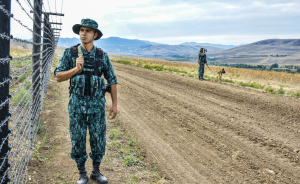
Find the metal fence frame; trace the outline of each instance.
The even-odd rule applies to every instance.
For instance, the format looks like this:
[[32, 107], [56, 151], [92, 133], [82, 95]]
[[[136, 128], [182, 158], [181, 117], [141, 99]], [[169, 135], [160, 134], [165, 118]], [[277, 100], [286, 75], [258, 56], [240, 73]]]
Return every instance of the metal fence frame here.
[[[37, 132], [37, 128], [44, 97], [47, 91], [48, 80], [56, 46], [58, 41], [59, 35], [54, 35], [53, 30], [59, 30], [55, 28], [51, 28], [51, 24], [49, 20], [50, 15], [54, 15], [63, 16], [63, 14], [47, 12], [43, 11], [43, 0], [34, 0], [33, 6], [29, 0], [26, 2], [32, 8], [29, 14], [18, 0], [15, 1], [20, 5], [22, 9], [33, 22], [33, 30], [23, 24], [21, 20], [15, 18], [11, 12], [11, 0], [0, 0], [0, 184], [5, 183], [23, 183], [27, 174], [27, 166], [30, 160]], [[32, 54], [30, 55], [13, 58], [10, 55], [10, 40], [33, 45]], [[33, 33], [33, 42], [23, 39], [15, 38], [10, 34], [10, 25], [12, 19], [20, 24], [29, 31]], [[13, 77], [10, 72], [12, 66], [11, 61], [22, 61], [32, 58], [32, 62], [28, 62], [17, 71], [16, 70]], [[19, 78], [13, 81], [14, 76], [20, 77], [32, 70], [31, 74], [26, 79], [21, 86], [16, 89], [11, 95], [9, 89], [18, 83]], [[10, 104], [14, 96], [22, 99], [18, 104]], [[22, 100], [27, 98], [27, 95], [30, 95], [30, 99], [23, 106], [20, 104]], [[27, 93], [22, 93], [25, 84], [28, 89]], [[30, 13], [33, 13], [33, 19], [30, 14]], [[41, 33], [43, 30], [43, 36]]]

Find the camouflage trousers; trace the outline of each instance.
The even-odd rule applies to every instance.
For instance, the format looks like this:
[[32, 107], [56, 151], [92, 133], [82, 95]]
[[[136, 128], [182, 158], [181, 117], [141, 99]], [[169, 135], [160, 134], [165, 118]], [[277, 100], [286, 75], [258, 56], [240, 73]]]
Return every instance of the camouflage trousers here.
[[105, 110], [104, 112], [89, 114], [79, 113], [75, 113], [69, 112], [69, 128], [72, 146], [71, 151], [71, 158], [75, 160], [75, 161], [79, 166], [85, 163], [88, 157], [86, 150], [86, 138], [87, 126], [89, 130], [90, 139], [89, 137], [91, 151], [89, 155], [92, 160], [97, 162], [101, 162], [102, 158], [105, 154], [106, 136], [106, 129], [105, 114]]
[[204, 73], [204, 65], [206, 64], [202, 63], [204, 64], [200, 64], [199, 67], [198, 72], [198, 76], [199, 76], [203, 77]]

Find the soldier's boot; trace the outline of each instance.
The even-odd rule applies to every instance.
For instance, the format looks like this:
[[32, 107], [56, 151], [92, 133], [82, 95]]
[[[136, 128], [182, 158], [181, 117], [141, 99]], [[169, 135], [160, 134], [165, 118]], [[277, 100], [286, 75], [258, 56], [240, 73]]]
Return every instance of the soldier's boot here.
[[90, 177], [90, 179], [98, 181], [97, 182], [97, 184], [108, 184], [108, 181], [106, 177], [101, 174], [99, 169], [100, 163], [101, 162], [94, 162], [93, 160], [93, 167]]
[[203, 78], [202, 76], [201, 76], [199, 76], [199, 80], [201, 80], [202, 82]]
[[79, 178], [77, 182], [77, 184], [87, 184], [88, 182], [88, 177], [86, 169], [85, 171], [85, 166], [84, 164], [82, 165], [77, 165], [79, 172]]
[[202, 75], [202, 80], [206, 80], [205, 77], [204, 79]]
[[199, 75], [199, 80], [201, 80], [201, 77]]

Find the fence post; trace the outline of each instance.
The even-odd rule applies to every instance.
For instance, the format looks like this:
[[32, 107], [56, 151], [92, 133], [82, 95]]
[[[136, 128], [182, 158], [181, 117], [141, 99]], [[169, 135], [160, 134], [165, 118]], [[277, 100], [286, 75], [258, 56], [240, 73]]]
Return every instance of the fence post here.
[[48, 84], [43, 80], [48, 80], [46, 79], [45, 79], [48, 67], [48, 63], [45, 63], [48, 61], [47, 56], [48, 58], [50, 54], [49, 50], [48, 52], [45, 52], [46, 49], [51, 47], [47, 44], [51, 43], [46, 39], [51, 39], [50, 35], [49, 37], [50, 32], [49, 27], [49, 14], [45, 13], [44, 12], [44, 17], [43, 36], [43, 53], [42, 70], [42, 80], [43, 88], [42, 88], [44, 93], [46, 94], [47, 90], [47, 88], [45, 84]]
[[[38, 56], [33, 56], [32, 59], [33, 68], [32, 73], [33, 73], [32, 80], [33, 87], [32, 104], [32, 108], [31, 106], [32, 112], [32, 118], [35, 120], [40, 118], [36, 118], [36, 116], [39, 116], [41, 98], [40, 91], [40, 58], [40, 54], [36, 55]], [[35, 24], [33, 24], [33, 42], [36, 44], [33, 44], [33, 49], [32, 53], [34, 54], [42, 52], [41, 51], [41, 46], [40, 48], [41, 40], [41, 29], [42, 9], [42, 0], [34, 0], [34, 17], [33, 22], [34, 20]], [[36, 113], [32, 111], [36, 108]], [[37, 122], [33, 122], [34, 125]]]
[[[4, 182], [5, 184], [11, 180], [7, 176], [7, 172], [10, 166], [8, 162], [8, 151], [11, 149], [8, 145], [8, 137], [10, 133], [8, 126], [10, 116], [9, 111], [9, 97], [10, 99], [9, 90], [9, 82], [3, 83], [5, 80], [9, 79], [10, 63], [2, 60], [0, 63], [0, 83], [3, 85], [0, 85], [0, 144], [2, 148], [0, 148], [0, 167], [3, 166], [0, 169], [0, 183]], [[1, 10], [0, 12], [0, 33], [5, 34], [8, 36], [10, 35], [10, 16], [5, 15]], [[0, 38], [0, 58], [5, 58], [9, 56], [10, 52], [10, 39]], [[6, 9], [10, 14], [11, 10], [11, 0], [1, 0], [0, 3], [2, 5], [4, 5], [4, 9]]]

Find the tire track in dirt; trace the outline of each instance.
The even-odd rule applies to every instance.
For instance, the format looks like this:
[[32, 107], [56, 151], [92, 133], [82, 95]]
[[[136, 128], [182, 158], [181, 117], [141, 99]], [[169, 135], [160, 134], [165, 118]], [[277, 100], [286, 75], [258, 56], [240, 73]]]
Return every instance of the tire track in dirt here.
[[[296, 183], [300, 181], [299, 174], [299, 139], [300, 119], [299, 115], [300, 107], [298, 99], [262, 93], [257, 91], [224, 84], [205, 81], [201, 82], [196, 79], [174, 75], [169, 73], [152, 71], [141, 68], [114, 63], [114, 67], [118, 78], [118, 98], [120, 115], [126, 124], [146, 146], [147, 151], [157, 158], [159, 166], [166, 177], [177, 183], [255, 183], [262, 182], [285, 183]], [[219, 105], [224, 104], [224, 108]]]

